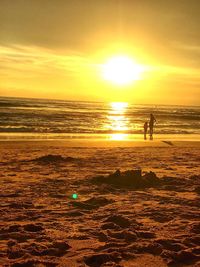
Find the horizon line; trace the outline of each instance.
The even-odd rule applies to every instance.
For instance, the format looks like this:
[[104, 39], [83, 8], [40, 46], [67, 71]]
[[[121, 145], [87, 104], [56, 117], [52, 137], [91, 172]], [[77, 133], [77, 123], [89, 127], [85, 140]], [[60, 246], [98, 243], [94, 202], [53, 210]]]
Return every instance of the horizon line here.
[[143, 103], [137, 104], [132, 102], [124, 101], [107, 101], [87, 100], [83, 100], [65, 99], [50, 98], [38, 97], [34, 97], [12, 96], [4, 96], [0, 95], [0, 98], [7, 98], [24, 99], [41, 100], [58, 101], [78, 102], [82, 102], [99, 103], [116, 103], [120, 102], [125, 103], [129, 103], [135, 105], [155, 106], [177, 106], [194, 107], [199, 107], [200, 109], [200, 105], [194, 105], [196, 104], [191, 105], [181, 104], [161, 104], [163, 103], [155, 104], [156, 103], [152, 104]]

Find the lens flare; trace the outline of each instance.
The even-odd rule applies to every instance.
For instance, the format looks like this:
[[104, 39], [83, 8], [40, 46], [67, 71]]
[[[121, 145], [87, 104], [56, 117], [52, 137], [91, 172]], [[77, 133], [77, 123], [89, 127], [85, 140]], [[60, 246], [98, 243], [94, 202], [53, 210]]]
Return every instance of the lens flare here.
[[78, 198], [78, 194], [74, 193], [73, 192], [72, 197], [73, 199], [77, 199]]

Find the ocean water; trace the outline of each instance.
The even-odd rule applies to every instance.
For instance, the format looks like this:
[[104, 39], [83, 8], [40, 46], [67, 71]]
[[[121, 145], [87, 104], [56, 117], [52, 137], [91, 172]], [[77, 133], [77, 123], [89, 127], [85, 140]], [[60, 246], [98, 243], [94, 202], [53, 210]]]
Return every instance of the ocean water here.
[[153, 136], [160, 135], [186, 135], [188, 136], [193, 135], [200, 136], [200, 107], [196, 106], [177, 106], [155, 105], [135, 105], [130, 103], [118, 102], [107, 103], [99, 102], [88, 102], [76, 101], [56, 100], [36, 99], [14, 98], [0, 97], [0, 139], [27, 138], [45, 138], [49, 139], [66, 138], [88, 138], [113, 135], [119, 136], [122, 135], [129, 135], [134, 136], [143, 134], [143, 126], [144, 122], [149, 120], [149, 114], [153, 113], [156, 118], [155, 132]]

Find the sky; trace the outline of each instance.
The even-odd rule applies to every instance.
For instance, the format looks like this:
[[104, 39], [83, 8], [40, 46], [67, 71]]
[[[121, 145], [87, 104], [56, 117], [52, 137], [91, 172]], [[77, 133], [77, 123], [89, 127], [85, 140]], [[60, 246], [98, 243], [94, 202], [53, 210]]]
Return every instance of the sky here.
[[[27, 97], [57, 99], [107, 101], [127, 101], [138, 104], [163, 104], [200, 105], [200, 18], [199, 14], [200, 6], [200, 0], [92, 0], [0, 0], [0, 96]], [[102, 67], [108, 59], [118, 55], [126, 55], [145, 69], [140, 78], [127, 85], [117, 85], [104, 79], [102, 75]]]

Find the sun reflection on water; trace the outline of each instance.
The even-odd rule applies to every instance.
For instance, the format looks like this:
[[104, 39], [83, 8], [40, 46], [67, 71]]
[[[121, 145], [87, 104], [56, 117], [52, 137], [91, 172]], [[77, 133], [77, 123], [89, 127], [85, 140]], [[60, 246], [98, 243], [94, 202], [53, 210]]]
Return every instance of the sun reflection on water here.
[[129, 135], [128, 134], [120, 133], [122, 134], [118, 133], [113, 133], [115, 134], [110, 134], [109, 137], [109, 139], [115, 141], [119, 141], [128, 140], [129, 138], [128, 139]]
[[107, 116], [108, 122], [106, 126], [105, 124], [105, 128], [111, 131], [110, 138], [112, 140], [126, 140], [128, 135], [127, 132], [129, 129], [129, 120], [126, 115], [126, 112], [128, 107], [128, 103], [126, 102], [111, 102], [110, 105], [110, 109]]
[[123, 113], [125, 112], [128, 106], [128, 103], [126, 102], [111, 102], [110, 105], [112, 109], [111, 112], [116, 113], [114, 112], [121, 113], [119, 112]]

